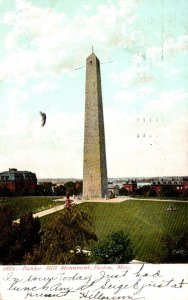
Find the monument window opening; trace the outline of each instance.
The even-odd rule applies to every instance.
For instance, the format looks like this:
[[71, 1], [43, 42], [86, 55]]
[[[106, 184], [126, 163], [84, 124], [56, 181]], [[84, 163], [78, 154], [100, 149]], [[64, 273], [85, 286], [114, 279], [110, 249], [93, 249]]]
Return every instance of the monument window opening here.
[[92, 61], [90, 61], [90, 64], [92, 64]]

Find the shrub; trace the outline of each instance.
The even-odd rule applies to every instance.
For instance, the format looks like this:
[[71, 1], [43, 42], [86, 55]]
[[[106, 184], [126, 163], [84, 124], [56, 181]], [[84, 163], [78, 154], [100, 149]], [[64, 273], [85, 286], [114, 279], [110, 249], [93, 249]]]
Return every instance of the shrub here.
[[97, 242], [94, 246], [92, 250], [92, 259], [95, 263], [102, 264], [112, 264], [125, 263], [129, 263], [134, 257], [131, 241], [129, 235], [124, 233], [123, 231], [119, 231], [113, 233], [108, 236], [105, 240]]

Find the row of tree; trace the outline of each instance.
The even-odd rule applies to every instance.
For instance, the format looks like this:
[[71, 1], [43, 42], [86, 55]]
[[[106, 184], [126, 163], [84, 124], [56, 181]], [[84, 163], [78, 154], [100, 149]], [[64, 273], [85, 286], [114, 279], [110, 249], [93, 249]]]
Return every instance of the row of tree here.
[[[24, 196], [28, 195], [35, 196], [65, 196], [68, 192], [70, 196], [75, 195], [81, 195], [82, 193], [83, 182], [81, 181], [72, 182], [74, 181], [68, 181], [68, 182], [58, 185], [54, 184], [51, 182], [43, 182], [37, 185], [37, 186], [36, 190], [33, 190], [28, 192], [23, 190], [18, 196]], [[135, 196], [154, 197], [158, 197], [156, 190], [154, 190], [150, 185], [147, 185], [139, 187], [132, 192], [128, 191], [127, 189], [123, 187], [119, 189], [119, 195], [122, 196], [126, 196], [130, 195]], [[183, 191], [182, 193], [170, 186], [163, 186], [161, 189], [160, 193], [160, 197], [187, 197], [188, 195], [188, 189]], [[9, 197], [14, 195], [10, 192], [8, 188], [4, 187], [0, 187], [0, 197]], [[114, 199], [115, 195], [112, 191], [109, 197]]]
[[68, 192], [70, 196], [75, 195], [80, 195], [82, 192], [82, 181], [77, 181], [75, 182], [69, 181], [65, 183], [58, 185], [54, 184], [51, 182], [43, 182], [37, 185], [36, 189], [30, 191], [26, 190], [22, 190], [18, 195], [12, 192], [6, 187], [0, 187], [0, 197], [9, 197], [17, 195], [18, 196], [28, 196], [26, 195], [35, 196], [65, 196]]
[[[156, 197], [158, 197], [158, 195], [155, 189], [153, 189], [150, 185], [147, 185], [139, 187], [132, 192], [130, 192], [126, 189], [123, 186], [119, 191], [119, 195], [122, 196], [126, 196], [130, 195], [137, 196]], [[187, 197], [188, 195], [188, 191], [186, 190], [185, 190], [181, 193], [177, 190], [170, 186], [163, 186], [161, 189], [160, 193], [160, 197]]]

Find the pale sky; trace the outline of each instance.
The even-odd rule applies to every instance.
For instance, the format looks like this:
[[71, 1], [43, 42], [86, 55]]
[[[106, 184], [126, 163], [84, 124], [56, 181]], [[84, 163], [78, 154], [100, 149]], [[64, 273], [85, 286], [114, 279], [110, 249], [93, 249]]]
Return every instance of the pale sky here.
[[[186, 139], [188, 128], [187, 114], [188, 100], [188, 0], [91, 0], [0, 0], [0, 135], [0, 172], [13, 168], [35, 172], [38, 178], [51, 177], [71, 177], [82, 178], [85, 86], [85, 68], [74, 70], [85, 65], [85, 60], [91, 53], [92, 46], [101, 63], [112, 62], [101, 65], [101, 70], [105, 127], [108, 177], [169, 176], [188, 175], [188, 143]], [[46, 126], [42, 127], [39, 111], [45, 112], [47, 116]]]

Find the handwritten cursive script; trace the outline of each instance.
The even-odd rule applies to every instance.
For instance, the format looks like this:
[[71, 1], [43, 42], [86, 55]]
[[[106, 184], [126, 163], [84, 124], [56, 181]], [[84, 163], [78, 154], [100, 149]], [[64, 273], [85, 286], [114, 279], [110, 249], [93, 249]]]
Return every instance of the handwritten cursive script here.
[[57, 267], [55, 271], [51, 274], [48, 272], [45, 273], [42, 267], [33, 274], [24, 274], [24, 271], [19, 272], [19, 277], [15, 271], [9, 271], [4, 274], [3, 283], [9, 293], [16, 293], [19, 295], [18, 299], [31, 299], [50, 298], [57, 299], [62, 297], [65, 299], [69, 299], [112, 300], [124, 300], [122, 299], [135, 300], [148, 299], [148, 292], [151, 291], [166, 289], [180, 290], [185, 288], [188, 284], [184, 278], [175, 279], [174, 276], [166, 277], [163, 275], [160, 269], [153, 270], [152, 268], [144, 265], [137, 265], [131, 268], [116, 267], [116, 272], [113, 268], [108, 270], [100, 268], [94, 272], [91, 267], [83, 271], [73, 270], [62, 270]]

